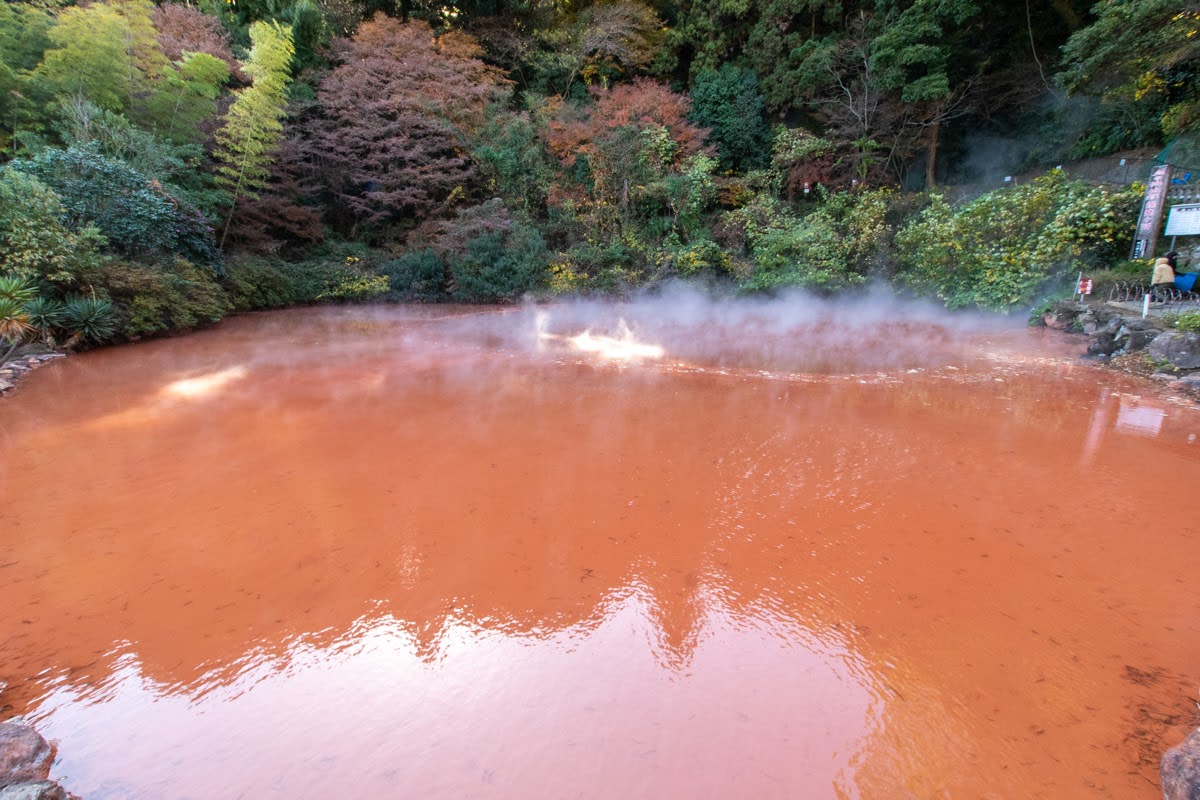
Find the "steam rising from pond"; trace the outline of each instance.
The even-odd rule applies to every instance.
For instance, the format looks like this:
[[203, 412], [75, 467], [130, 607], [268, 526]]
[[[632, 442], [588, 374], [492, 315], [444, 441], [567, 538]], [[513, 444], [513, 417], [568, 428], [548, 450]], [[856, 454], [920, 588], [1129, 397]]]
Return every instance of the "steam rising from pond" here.
[[[502, 315], [463, 316], [439, 321], [439, 329], [460, 342], [475, 341], [509, 351], [526, 350], [540, 355], [569, 356], [620, 364], [641, 364], [695, 370], [770, 372], [774, 374], [854, 374], [938, 366], [959, 362], [977, 352], [979, 335], [1006, 335], [1024, 328], [1024, 320], [976, 313], [955, 313], [924, 303], [906, 300], [881, 290], [849, 298], [825, 299], [798, 292], [767, 299], [708, 295], [692, 288], [678, 286], [621, 302], [574, 299], [550, 305], [514, 308]], [[427, 329], [418, 333], [427, 347]], [[527, 318], [528, 322], [514, 322], [511, 315]]]
[[544, 347], [549, 343], [557, 341], [562, 342], [576, 351], [587, 354], [593, 354], [605, 360], [624, 362], [636, 362], [661, 359], [666, 353], [662, 346], [638, 341], [623, 318], [618, 320], [618, 335], [614, 337], [601, 334], [593, 334], [590, 328], [578, 334], [571, 336], [549, 333], [545, 330], [550, 316], [545, 312], [538, 312], [536, 316], [537, 338], [540, 347]]

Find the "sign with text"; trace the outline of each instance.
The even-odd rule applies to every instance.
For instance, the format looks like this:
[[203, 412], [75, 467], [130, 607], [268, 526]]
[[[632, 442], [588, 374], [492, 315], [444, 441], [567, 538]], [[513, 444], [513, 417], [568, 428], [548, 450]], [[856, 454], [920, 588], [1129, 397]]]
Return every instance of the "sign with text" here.
[[1170, 165], [1155, 166], [1148, 180], [1144, 202], [1135, 233], [1131, 258], [1145, 258], [1153, 255], [1164, 208], [1169, 179]]
[[1083, 296], [1090, 295], [1092, 294], [1093, 286], [1093, 279], [1089, 278], [1080, 278], [1077, 287], [1077, 293]]
[[1169, 212], [1165, 236], [1187, 236], [1200, 235], [1200, 204], [1174, 205]]

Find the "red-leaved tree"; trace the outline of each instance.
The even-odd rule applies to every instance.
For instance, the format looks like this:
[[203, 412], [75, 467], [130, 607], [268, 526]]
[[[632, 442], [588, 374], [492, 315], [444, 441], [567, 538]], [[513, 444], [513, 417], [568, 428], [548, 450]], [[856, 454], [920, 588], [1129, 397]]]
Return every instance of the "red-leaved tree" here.
[[550, 204], [568, 205], [582, 212], [582, 223], [608, 230], [622, 227], [632, 220], [661, 213], [681, 214], [680, 203], [687, 202], [715, 164], [696, 157], [714, 155], [704, 144], [706, 131], [687, 121], [689, 99], [654, 81], [642, 79], [610, 89], [592, 88], [594, 103], [588, 107], [564, 102], [550, 122], [546, 144], [564, 167], [550, 192]]
[[284, 254], [299, 251], [320, 241], [324, 234], [319, 203], [319, 189], [309, 162], [307, 145], [294, 134], [280, 143], [270, 168], [267, 186], [257, 197], [242, 201], [231, 223], [229, 241], [241, 249], [270, 254]]
[[322, 83], [318, 93], [319, 118], [313, 123], [312, 150], [325, 177], [327, 189], [344, 203], [349, 218], [330, 220], [339, 227], [357, 231], [400, 222], [418, 222], [448, 207], [468, 192], [478, 172], [466, 149], [466, 136], [483, 122], [486, 105], [503, 98], [511, 88], [502, 71], [481, 61], [482, 49], [466, 33], [452, 32], [436, 38], [428, 24], [420, 20], [406, 23], [378, 14], [362, 25], [352, 39], [335, 39], [334, 48], [340, 63]]
[[240, 81], [244, 81], [245, 77], [240, 70], [240, 65], [231, 52], [227, 34], [216, 18], [190, 6], [173, 3], [167, 3], [155, 8], [152, 18], [153, 25], [158, 32], [158, 41], [163, 52], [171, 62], [181, 61], [185, 52], [206, 53], [225, 62], [230, 70], [230, 74]]

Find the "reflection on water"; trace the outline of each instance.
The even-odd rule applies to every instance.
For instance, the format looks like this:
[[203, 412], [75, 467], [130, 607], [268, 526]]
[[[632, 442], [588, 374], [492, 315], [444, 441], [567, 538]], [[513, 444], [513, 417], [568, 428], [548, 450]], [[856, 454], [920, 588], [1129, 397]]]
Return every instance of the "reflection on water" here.
[[195, 398], [211, 394], [218, 391], [227, 384], [246, 375], [246, 369], [242, 366], [235, 366], [199, 376], [176, 380], [167, 384], [161, 391], [163, 395], [184, 398]]
[[[1199, 477], [1195, 411], [1165, 403], [1122, 378], [1074, 364], [1072, 343], [968, 320], [932, 330], [912, 312], [829, 320], [765, 305], [706, 319], [703, 306], [680, 304], [609, 312], [589, 306], [555, 309], [545, 330], [555, 337], [616, 331], [618, 315], [629, 321], [629, 341], [665, 347], [665, 358], [611, 367], [601, 354], [540, 347], [533, 313], [426, 308], [304, 310], [236, 318], [198, 335], [86, 354], [41, 370], [0, 406], [0, 665], [0, 717], [25, 716], [60, 744], [53, 775], [87, 798], [420, 796], [445, 797], [1155, 797], [1157, 755], [1195, 721], [1190, 698], [1200, 657], [1200, 616], [1190, 585], [1198, 540], [1190, 509], [1165, 503], [1149, 522], [1136, 499], [1155, 495], [1161, 474]], [[873, 323], [889, 325], [888, 340], [855, 338]]]

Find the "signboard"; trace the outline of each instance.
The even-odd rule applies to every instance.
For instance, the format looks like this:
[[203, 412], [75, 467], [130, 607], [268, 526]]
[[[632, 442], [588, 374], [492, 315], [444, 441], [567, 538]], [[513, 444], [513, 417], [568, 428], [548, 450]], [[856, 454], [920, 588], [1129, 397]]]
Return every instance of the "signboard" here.
[[1082, 278], [1078, 281], [1077, 292], [1081, 295], [1088, 295], [1092, 294], [1093, 286], [1093, 279], [1089, 278]]
[[1169, 213], [1165, 236], [1187, 236], [1200, 235], [1200, 204], [1189, 204], [1172, 206]]
[[1167, 193], [1170, 166], [1165, 164], [1154, 167], [1148, 180], [1144, 202], [1135, 233], [1131, 258], [1144, 258], [1152, 255], [1154, 251]]

